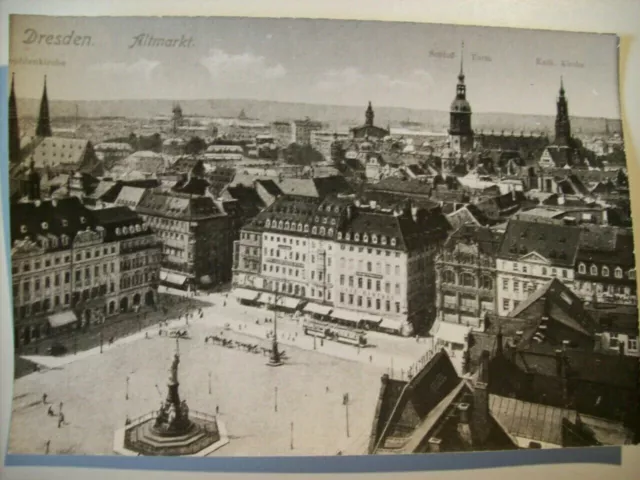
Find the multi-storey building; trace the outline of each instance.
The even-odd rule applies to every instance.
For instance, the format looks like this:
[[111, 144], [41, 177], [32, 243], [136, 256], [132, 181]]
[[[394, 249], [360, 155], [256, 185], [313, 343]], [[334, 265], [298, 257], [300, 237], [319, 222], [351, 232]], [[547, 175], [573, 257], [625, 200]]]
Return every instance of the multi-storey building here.
[[[152, 231], [139, 216], [124, 207], [109, 208], [97, 211], [88, 210], [75, 196], [56, 200], [33, 200], [11, 205], [11, 234], [15, 340], [17, 346], [24, 345], [62, 329], [86, 326], [138, 305], [155, 303], [157, 281], [159, 273], [160, 251], [158, 243]], [[123, 262], [134, 266], [130, 273], [124, 273]]]
[[497, 311], [499, 315], [505, 316], [514, 309], [534, 291], [553, 278], [557, 278], [573, 290], [575, 277], [575, 264], [580, 242], [580, 227], [515, 220], [510, 220], [497, 255]]
[[293, 128], [291, 122], [285, 121], [276, 121], [271, 124], [271, 134], [273, 137], [276, 145], [281, 148], [284, 148], [290, 145], [294, 141], [292, 135]]
[[472, 225], [464, 225], [451, 235], [436, 258], [437, 288], [436, 306], [438, 310], [438, 320], [475, 327], [479, 327], [485, 314], [496, 312], [496, 255], [500, 246], [501, 235], [489, 228]]
[[608, 303], [637, 305], [637, 288], [633, 236], [631, 230], [612, 227], [586, 227], [582, 226], [581, 239], [575, 266], [575, 293], [586, 301], [598, 303]]
[[322, 122], [314, 121], [308, 118], [307, 118], [303, 120], [296, 120], [292, 122], [292, 137], [293, 143], [301, 145], [311, 145], [311, 136], [312, 132], [320, 130], [323, 128]]
[[[279, 198], [242, 230], [240, 241], [236, 242], [234, 260], [234, 286], [269, 292], [277, 291], [301, 301], [324, 305], [335, 320], [355, 324], [362, 320], [379, 324], [383, 328], [409, 333], [426, 328], [435, 315], [435, 279], [433, 258], [446, 237], [448, 224], [441, 212], [421, 210], [408, 204], [404, 209], [380, 209], [375, 202], [364, 205], [348, 197], [317, 198], [287, 195]], [[258, 231], [262, 231], [260, 269], [256, 269], [258, 240], [256, 236]]]
[[211, 285], [229, 280], [231, 271], [233, 235], [230, 216], [210, 197], [184, 194], [175, 192], [149, 189], [144, 194], [138, 205], [136, 210], [156, 232], [163, 245], [163, 254], [161, 280], [165, 283], [180, 287], [191, 285]]
[[347, 133], [319, 130], [317, 131], [311, 131], [310, 140], [312, 146], [323, 155], [326, 160], [332, 160], [335, 155], [332, 155], [332, 146], [335, 152], [335, 145], [341, 142], [343, 142], [349, 139], [349, 134]]

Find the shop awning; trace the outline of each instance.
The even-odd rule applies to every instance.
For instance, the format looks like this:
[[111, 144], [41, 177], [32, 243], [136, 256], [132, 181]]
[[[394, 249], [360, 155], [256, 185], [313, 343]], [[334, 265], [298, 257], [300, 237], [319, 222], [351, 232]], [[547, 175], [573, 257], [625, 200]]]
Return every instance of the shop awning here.
[[379, 323], [379, 327], [387, 330], [396, 331], [401, 331], [403, 322], [399, 320], [387, 318], [383, 318], [380, 324]]
[[70, 324], [78, 320], [77, 319], [73, 311], [66, 311], [49, 316], [48, 319], [50, 326], [53, 328], [59, 327]]
[[377, 316], [370, 314], [365, 314], [361, 316], [361, 320], [371, 323], [380, 324], [382, 320], [382, 316]]
[[299, 305], [301, 301], [301, 300], [291, 297], [285, 296], [281, 296], [283, 297], [278, 298], [277, 303], [280, 306], [291, 309], [296, 309]]
[[316, 303], [309, 303], [304, 307], [303, 311], [307, 313], [312, 313], [320, 315], [328, 315], [330, 311], [331, 313], [332, 307], [318, 304]]
[[200, 282], [205, 285], [208, 285], [212, 283], [212, 281], [209, 275], [205, 275], [200, 278]]
[[259, 292], [258, 292], [243, 288], [237, 288], [233, 290], [233, 295], [237, 298], [241, 299], [242, 300], [255, 301], [257, 298], [259, 294]]
[[465, 325], [445, 322], [439, 322], [438, 328], [435, 332], [435, 337], [440, 340], [451, 343], [463, 345], [467, 343], [466, 339], [471, 329], [471, 328]]
[[361, 315], [360, 313], [342, 309], [336, 309], [331, 312], [331, 317], [337, 319], [350, 322], [357, 324], [360, 321]]
[[259, 298], [258, 301], [262, 303], [273, 305], [275, 304], [275, 295], [274, 295], [270, 293], [262, 293]]
[[184, 285], [188, 278], [187, 276], [176, 273], [164, 271], [161, 271], [160, 276], [160, 280], [168, 283], [180, 286]]

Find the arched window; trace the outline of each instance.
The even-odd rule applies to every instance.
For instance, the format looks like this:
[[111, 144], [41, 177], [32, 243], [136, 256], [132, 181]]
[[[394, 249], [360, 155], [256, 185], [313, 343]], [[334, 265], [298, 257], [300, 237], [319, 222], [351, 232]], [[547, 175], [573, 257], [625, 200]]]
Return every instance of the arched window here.
[[287, 221], [284, 223], [284, 227], [287, 231], [290, 227], [290, 225], [289, 221]]
[[396, 238], [394, 237], [395, 238], [391, 238], [391, 246], [396, 246]]
[[363, 237], [363, 242], [368, 243], [369, 238], [367, 234], [364, 234]]
[[461, 284], [464, 286], [471, 287], [475, 287], [475, 280], [474, 276], [468, 273], [463, 273], [461, 276]]
[[373, 244], [377, 244], [378, 243], [378, 239], [377, 235], [373, 234], [375, 235], [372, 235], [372, 242]]
[[298, 232], [302, 232], [303, 225], [301, 224], [303, 223], [298, 223], [297, 226], [297, 230]]
[[584, 274], [586, 273], [586, 265], [584, 263], [580, 263], [578, 269], [579, 273]]
[[271, 224], [271, 222], [268, 218], [265, 223], [265, 226], [268, 228], [270, 228]]
[[307, 233], [309, 232], [309, 224], [305, 224], [304, 227], [304, 232]]
[[329, 228], [328, 232], [328, 236], [331, 237], [332, 237], [334, 232], [333, 228]]
[[615, 272], [615, 277], [618, 278], [622, 278], [622, 269], [620, 267], [616, 267]]
[[454, 272], [450, 270], [447, 270], [443, 272], [443, 281], [444, 283], [448, 283], [455, 284], [455, 276]]
[[598, 274], [598, 269], [596, 265], [592, 265], [590, 268], [590, 274], [595, 276], [596, 275]]
[[278, 227], [279, 229], [283, 229], [284, 223], [282, 220], [280, 222], [279, 220]]
[[321, 227], [320, 230], [320, 234], [321, 236], [325, 236], [326, 231], [325, 227]]
[[635, 280], [635, 276], [636, 276], [635, 270], [630, 270], [628, 273], [628, 278], [632, 280]]
[[345, 235], [345, 239], [348, 240], [352, 239], [351, 238], [351, 236], [349, 232], [348, 231]]
[[354, 236], [354, 241], [356, 241], [356, 242], [360, 240], [360, 237], [358, 233], [355, 233]]
[[602, 269], [602, 276], [607, 277], [609, 276], [609, 268], [607, 266], [603, 266]]
[[342, 239], [342, 232], [338, 232], [337, 235], [337, 239], [340, 240]]
[[386, 245], [387, 243], [387, 237], [385, 236], [381, 236], [381, 243], [382, 245]]
[[316, 235], [317, 233], [317, 227], [315, 226], [313, 226], [312, 230], [312, 234]]

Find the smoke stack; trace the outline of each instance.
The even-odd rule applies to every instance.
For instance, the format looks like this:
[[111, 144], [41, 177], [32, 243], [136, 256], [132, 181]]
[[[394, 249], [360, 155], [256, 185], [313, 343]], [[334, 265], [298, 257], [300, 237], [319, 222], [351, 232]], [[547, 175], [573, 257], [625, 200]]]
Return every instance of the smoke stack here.
[[431, 437], [428, 442], [429, 444], [429, 452], [434, 453], [438, 453], [440, 452], [442, 440], [439, 438], [435, 437]]

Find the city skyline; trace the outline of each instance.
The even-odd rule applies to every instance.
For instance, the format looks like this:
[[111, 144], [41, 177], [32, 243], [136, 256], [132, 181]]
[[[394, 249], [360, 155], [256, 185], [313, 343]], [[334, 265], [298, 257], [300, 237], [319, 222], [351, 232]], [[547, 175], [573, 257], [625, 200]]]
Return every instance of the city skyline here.
[[[354, 107], [371, 100], [375, 106], [446, 111], [455, 93], [462, 41], [468, 98], [475, 113], [552, 114], [562, 75], [572, 116], [619, 118], [617, 63], [617, 36], [586, 34], [403, 23], [230, 18], [96, 19], [55, 19], [55, 23], [44, 17], [20, 17], [11, 22], [11, 71], [17, 74], [18, 98], [38, 98], [42, 90], [42, 79], [45, 73], [56, 100], [246, 99]], [[53, 63], [47, 66], [27, 64], [35, 58]], [[71, 45], [54, 46], [57, 34]], [[169, 46], [157, 46], [160, 39], [175, 39]]]

